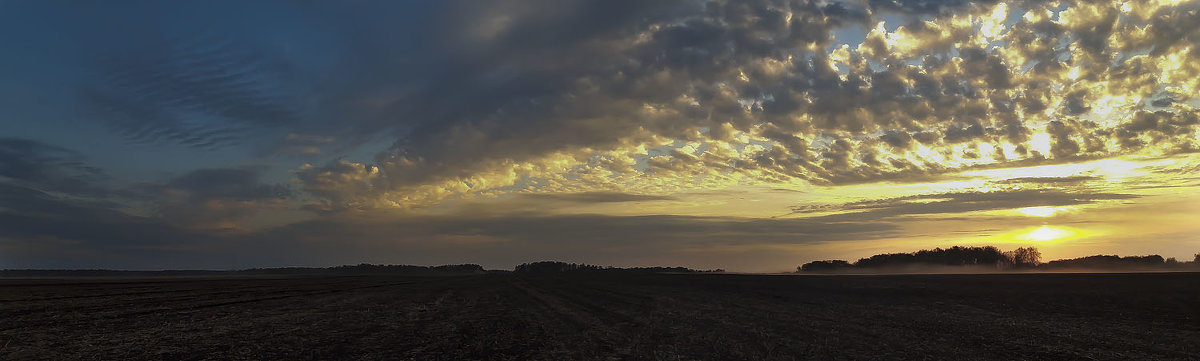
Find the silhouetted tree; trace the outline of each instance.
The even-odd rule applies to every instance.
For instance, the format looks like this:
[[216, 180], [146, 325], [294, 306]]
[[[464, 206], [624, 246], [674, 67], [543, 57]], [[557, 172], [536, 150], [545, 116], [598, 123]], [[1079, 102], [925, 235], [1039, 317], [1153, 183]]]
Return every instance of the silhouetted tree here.
[[486, 272], [482, 266], [474, 264], [449, 265], [431, 266], [399, 265], [380, 265], [363, 263], [358, 265], [346, 265], [329, 268], [328, 270], [335, 273], [352, 274], [394, 274], [417, 275], [444, 275], [467, 274], [481, 274]]
[[516, 267], [514, 271], [518, 273], [556, 273], [599, 270], [603, 267], [593, 265], [569, 263], [556, 261], [540, 261], [538, 262], [524, 263]]
[[798, 271], [807, 272], [828, 272], [852, 269], [853, 265], [844, 260], [826, 260], [822, 261], [816, 261], [805, 264], [797, 268]]
[[964, 266], [978, 265], [1000, 267], [1005, 267], [1012, 263], [1012, 259], [1003, 252], [993, 246], [975, 247], [967, 247], [955, 246], [946, 249], [936, 248], [932, 250], [922, 250], [912, 253], [897, 253], [876, 255], [856, 261], [853, 266], [861, 268], [878, 268], [901, 267], [917, 265]]
[[1011, 260], [1014, 266], [1019, 267], [1035, 267], [1040, 263], [1041, 253], [1034, 247], [1022, 247], [1009, 252], [1004, 253], [1011, 258]]
[[539, 261], [537, 262], [524, 263], [515, 267], [514, 272], [526, 274], [543, 274], [566, 273], [593, 272], [634, 273], [715, 273], [724, 272], [724, 269], [701, 270], [697, 270], [684, 267], [643, 267], [621, 268], [609, 266], [602, 266], [561, 262], [557, 261]]
[[1161, 268], [1166, 265], [1165, 260], [1160, 255], [1136, 256], [1121, 257], [1114, 255], [1097, 255], [1072, 259], [1056, 260], [1046, 263], [1042, 268], [1051, 269], [1077, 268], [1080, 269], [1122, 269], [1139, 268], [1146, 269]]

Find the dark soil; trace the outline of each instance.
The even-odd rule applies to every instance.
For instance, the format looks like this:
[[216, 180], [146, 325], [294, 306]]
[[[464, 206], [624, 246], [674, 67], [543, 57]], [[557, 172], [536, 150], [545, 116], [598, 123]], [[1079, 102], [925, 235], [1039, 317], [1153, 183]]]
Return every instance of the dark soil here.
[[0, 360], [605, 360], [803, 360], [876, 359], [967, 360], [976, 359], [1107, 360], [1200, 359], [1200, 273], [1143, 274], [898, 275], [894, 276], [781, 276], [704, 274], [519, 276], [499, 274], [458, 277], [326, 277], [171, 279], [0, 279]]

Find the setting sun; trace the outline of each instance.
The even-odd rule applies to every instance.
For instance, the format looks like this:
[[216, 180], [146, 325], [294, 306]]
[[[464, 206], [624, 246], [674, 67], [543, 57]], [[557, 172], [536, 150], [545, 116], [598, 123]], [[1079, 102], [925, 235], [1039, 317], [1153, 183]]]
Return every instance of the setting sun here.
[[1019, 235], [1017, 238], [1029, 241], [1038, 242], [1049, 242], [1060, 241], [1078, 236], [1080, 232], [1069, 228], [1050, 226], [1042, 226]]

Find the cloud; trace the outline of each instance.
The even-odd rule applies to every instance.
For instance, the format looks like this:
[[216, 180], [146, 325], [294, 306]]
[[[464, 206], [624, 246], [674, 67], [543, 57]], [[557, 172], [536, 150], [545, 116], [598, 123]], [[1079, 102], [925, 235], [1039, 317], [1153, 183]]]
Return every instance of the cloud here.
[[[390, 148], [357, 168], [378, 170], [365, 196], [362, 187], [348, 187], [357, 196], [386, 200], [381, 205], [430, 204], [442, 199], [533, 188], [546, 192], [610, 189], [639, 192], [651, 189], [630, 174], [653, 174], [655, 178], [705, 179], [709, 183], [802, 181], [826, 185], [923, 178], [980, 165], [1099, 158], [1129, 153], [1168, 154], [1194, 148], [1194, 109], [1176, 101], [1156, 115], [1116, 90], [1097, 92], [1095, 85], [1130, 87], [1143, 99], [1191, 81], [1183, 77], [1153, 80], [1156, 71], [1191, 75], [1191, 69], [1166, 63], [1179, 42], [1162, 39], [1148, 55], [1096, 43], [1095, 37], [1121, 42], [1144, 36], [1134, 26], [1175, 33], [1147, 18], [1106, 16], [1123, 10], [1112, 4], [1070, 3], [1061, 20], [1044, 14], [1060, 10], [1037, 3], [959, 2], [707, 2], [696, 4], [563, 2], [552, 5], [510, 0], [449, 15], [462, 27], [447, 34], [447, 55], [489, 60], [486, 64], [463, 62], [453, 77], [395, 100], [392, 108], [420, 120]], [[840, 45], [834, 31], [851, 25], [872, 28], [861, 44]], [[891, 31], [880, 22], [879, 13], [902, 14], [907, 22]], [[1116, 111], [1134, 112], [1131, 123], [1094, 120]], [[1076, 54], [1125, 58], [1115, 63], [1063, 57]], [[1084, 32], [1098, 26], [1128, 31]], [[1048, 35], [1069, 43], [1033, 41]], [[608, 160], [630, 157], [634, 167]], [[355, 198], [323, 192], [329, 200]], [[1176, 147], [1142, 147], [1137, 144], [1172, 144]], [[1153, 12], [1185, 11], [1167, 6]], [[583, 173], [591, 183], [579, 184]]]
[[337, 141], [337, 137], [308, 134], [289, 133], [281, 139], [273, 146], [264, 150], [266, 154], [296, 154], [310, 157], [319, 155], [326, 151], [325, 147], [332, 145]]
[[731, 217], [701, 217], [657, 215], [651, 216], [564, 215], [533, 217], [507, 217], [443, 221], [435, 228], [442, 233], [482, 235], [549, 244], [560, 242], [579, 242], [599, 247], [642, 243], [650, 240], [674, 246], [686, 246], [690, 244], [794, 244], [882, 237], [895, 227], [885, 224], [874, 224], [819, 222], [797, 219], [742, 219]]
[[998, 183], [1005, 184], [1024, 184], [1047, 185], [1055, 186], [1080, 184], [1093, 181], [1102, 180], [1100, 176], [1083, 175], [1077, 176], [1055, 177], [1025, 177], [1011, 178], [996, 182]]
[[[239, 144], [246, 137], [270, 128], [301, 123], [305, 107], [299, 101], [307, 86], [295, 80], [303, 79], [294, 63], [285, 58], [278, 45], [264, 42], [287, 39], [269, 38], [272, 34], [233, 33], [247, 25], [248, 18], [228, 14], [256, 10], [250, 6], [215, 1], [210, 7], [199, 8], [178, 4], [169, 6], [116, 3], [89, 13], [74, 26], [63, 27], [84, 43], [74, 44], [92, 60], [82, 64], [90, 77], [76, 86], [81, 114], [106, 124], [131, 142], [176, 144], [204, 149], [215, 149]], [[294, 33], [302, 31], [297, 25], [275, 23], [282, 31]], [[71, 11], [60, 11], [53, 17], [70, 19], [76, 14]], [[139, 16], [138, 13], [153, 13], [157, 16]]]
[[[161, 257], [173, 249], [186, 249], [203, 243], [206, 235], [176, 227], [153, 218], [133, 216], [118, 210], [122, 207], [117, 203], [58, 196], [25, 187], [0, 184], [0, 249], [4, 249], [3, 266], [24, 265], [30, 267], [65, 267], [98, 266], [113, 267], [123, 262], [143, 262]], [[176, 254], [177, 258], [161, 258], [162, 263], [187, 257]]]
[[632, 194], [612, 192], [584, 192], [580, 193], [539, 194], [524, 194], [520, 196], [530, 199], [579, 203], [608, 203], [631, 202], [652, 201], [675, 200], [675, 197], [667, 196], [645, 195]]
[[[291, 193], [286, 187], [261, 183], [258, 169], [235, 168], [231, 169], [201, 169], [178, 176], [159, 184], [142, 184], [126, 190], [89, 185], [81, 192], [70, 192], [78, 188], [55, 187], [44, 191], [33, 187], [34, 183], [0, 181], [0, 247], [5, 255], [0, 260], [4, 267], [89, 267], [132, 268], [211, 267], [239, 249], [229, 241], [236, 235], [246, 232], [237, 225], [256, 213], [266, 210], [277, 210]], [[74, 153], [64, 149], [51, 148], [58, 152]], [[149, 207], [152, 212], [143, 212], [142, 207]], [[50, 182], [51, 185], [75, 183]]]
[[791, 257], [795, 251], [782, 252], [771, 247], [812, 245], [833, 242], [867, 240], [891, 237], [899, 227], [891, 223], [821, 222], [799, 219], [769, 219], [656, 215], [652, 216], [616, 216], [589, 214], [567, 215], [531, 214], [423, 216], [399, 215], [377, 210], [368, 212], [336, 213], [321, 219], [296, 223], [239, 236], [228, 242], [245, 246], [243, 256], [270, 264], [275, 259], [294, 263], [327, 264], [359, 262], [376, 259], [423, 264], [471, 262], [506, 268], [519, 263], [542, 259], [560, 259], [584, 262], [631, 265], [681, 264], [762, 269], [763, 258], [749, 257], [745, 259], [734, 249], [762, 250], [766, 258]]
[[[222, 224], [229, 227], [231, 221], [245, 218], [262, 210], [281, 206], [296, 193], [286, 185], [262, 183], [260, 179], [263, 169], [254, 167], [197, 169], [161, 182], [122, 186], [113, 181], [105, 170], [89, 164], [87, 158], [76, 151], [28, 139], [4, 138], [0, 140], [0, 182], [5, 194], [0, 199], [0, 209], [6, 209], [18, 218], [32, 216], [49, 227], [50, 220], [63, 221], [74, 218], [94, 220], [103, 223], [111, 223], [102, 219], [124, 219], [119, 222], [146, 224], [165, 221], [178, 225], [189, 226]], [[129, 214], [145, 214], [148, 208], [155, 217], [135, 216]], [[70, 233], [80, 237], [86, 233]]]
[[159, 217], [175, 224], [194, 226], [211, 226], [234, 227], [232, 221], [245, 219], [258, 212], [284, 205], [284, 201], [291, 197], [294, 193], [288, 186], [277, 184], [267, 184], [260, 181], [261, 168], [215, 168], [213, 169], [199, 169], [172, 178], [162, 183], [141, 185], [138, 189], [149, 198]]
[[1137, 199], [1141, 196], [1131, 194], [1096, 192], [1074, 192], [1050, 189], [1016, 189], [1012, 190], [949, 192], [867, 200], [831, 205], [805, 205], [793, 207], [793, 214], [800, 214], [822, 212], [839, 212], [829, 215], [810, 217], [815, 220], [835, 221], [841, 220], [866, 221], [908, 216], [959, 214], [973, 212], [1012, 209], [1039, 206], [1071, 206], [1089, 204], [1105, 201]]
[[185, 192], [190, 198], [198, 200], [216, 198], [225, 198], [237, 200], [253, 200], [283, 198], [289, 196], [291, 192], [286, 186], [259, 183], [260, 171], [254, 168], [217, 168], [195, 170], [171, 179], [161, 186], [161, 190], [165, 192]]
[[85, 158], [78, 152], [33, 140], [21, 138], [0, 138], [0, 177], [24, 186], [74, 194], [99, 195], [107, 192], [99, 184], [109, 179], [108, 175], [100, 169], [87, 164]]
[[340, 158], [335, 162], [320, 167], [316, 167], [306, 164], [296, 171], [297, 178], [303, 186], [305, 191], [309, 193], [330, 201], [338, 207], [348, 204], [366, 202], [368, 197], [373, 190], [376, 180], [379, 176], [379, 171], [377, 167], [363, 164], [350, 162]]
[[[877, 239], [891, 236], [899, 227], [885, 222], [829, 222], [798, 219], [771, 219], [658, 215], [642, 216], [616, 216], [592, 214], [557, 215], [534, 211], [525, 212], [431, 215], [398, 214], [380, 210], [331, 212], [320, 218], [250, 231], [229, 232], [217, 229], [174, 226], [168, 218], [131, 216], [102, 206], [86, 206], [44, 194], [0, 190], [0, 201], [19, 201], [25, 207], [11, 212], [0, 210], [0, 248], [6, 249], [5, 266], [52, 267], [63, 265], [127, 268], [218, 267], [250, 267], [296, 265], [332, 265], [357, 262], [426, 263], [478, 262], [501, 267], [542, 258], [586, 260], [591, 262], [650, 265], [659, 262], [678, 263], [673, 258], [681, 252], [696, 254], [721, 251], [730, 247], [768, 247], [772, 245], [809, 245], [830, 242]], [[84, 256], [72, 250], [87, 250]], [[25, 259], [7, 259], [21, 254]]]
[[[78, 23], [60, 30], [84, 40], [55, 45], [95, 56], [65, 58], [86, 70], [75, 88], [84, 114], [108, 125], [132, 142], [168, 143], [210, 149], [248, 146], [263, 154], [306, 154], [324, 177], [300, 170], [298, 180], [330, 205], [420, 207], [450, 199], [513, 192], [581, 192], [612, 190], [633, 193], [680, 191], [638, 181], [640, 174], [665, 179], [699, 179], [697, 188], [742, 183], [799, 182], [837, 184], [928, 178], [969, 167], [1023, 161], [1065, 161], [1135, 154], [1153, 156], [1192, 152], [1200, 148], [1195, 136], [1197, 112], [1190, 101], [1200, 85], [1192, 41], [1199, 30], [1194, 3], [1140, 3], [949, 1], [585, 1], [503, 0], [480, 5], [474, 2], [312, 4], [217, 2], [204, 7], [165, 5], [134, 9], [122, 4], [85, 17], [46, 4], [21, 9]], [[11, 33], [28, 33], [42, 25], [14, 20]], [[341, 190], [328, 187], [337, 178], [362, 178]], [[331, 150], [356, 154], [330, 160]], [[123, 23], [121, 32], [98, 32]], [[860, 40], [846, 29], [865, 31]]]

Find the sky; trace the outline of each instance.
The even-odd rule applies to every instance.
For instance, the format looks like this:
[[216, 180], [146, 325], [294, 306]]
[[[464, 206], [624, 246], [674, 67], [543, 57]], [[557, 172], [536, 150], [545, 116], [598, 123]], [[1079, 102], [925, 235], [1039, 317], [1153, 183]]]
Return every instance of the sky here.
[[372, 263], [425, 265], [475, 263], [496, 270], [539, 259], [620, 266], [679, 266], [749, 272], [786, 272], [805, 262], [952, 246], [1038, 247], [1046, 260], [1100, 254], [1155, 255], [1191, 260], [1200, 243], [1200, 1], [722, 0], [611, 0], [281, 1], [0, 1], [0, 264], [0, 268], [220, 269]]

